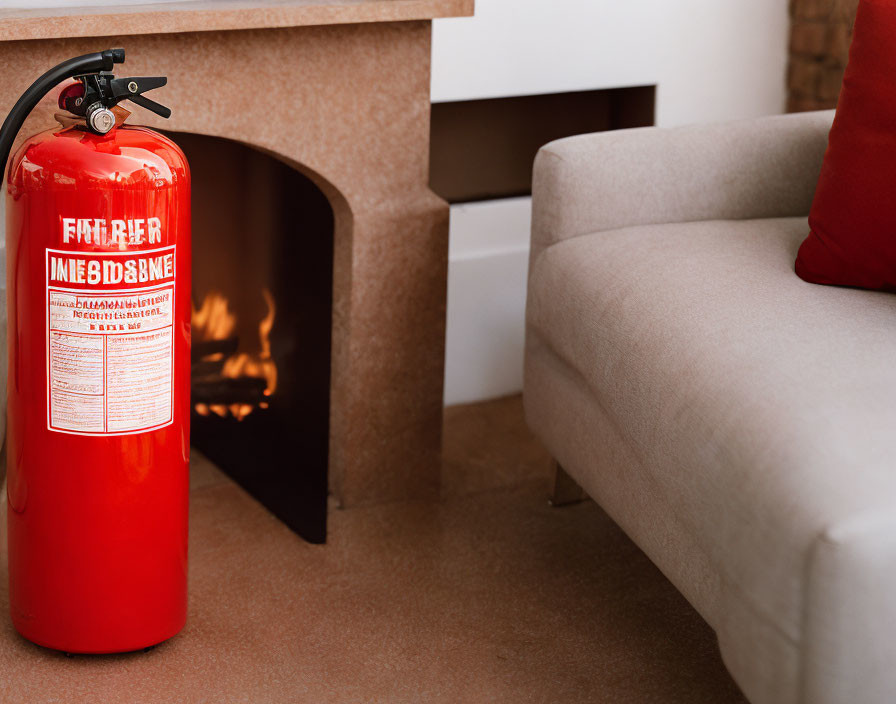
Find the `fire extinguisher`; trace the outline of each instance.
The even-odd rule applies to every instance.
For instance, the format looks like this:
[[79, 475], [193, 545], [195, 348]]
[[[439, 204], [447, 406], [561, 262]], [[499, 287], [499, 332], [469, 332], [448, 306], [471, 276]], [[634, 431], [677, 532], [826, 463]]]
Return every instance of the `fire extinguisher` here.
[[39, 100], [61, 81], [77, 79], [61, 91], [59, 106], [71, 113], [67, 125], [32, 136], [17, 151], [6, 174], [8, 326], [8, 545], [11, 618], [18, 632], [35, 643], [70, 653], [128, 652], [156, 645], [182, 630], [186, 615], [190, 341], [190, 175], [185, 156], [171, 140], [146, 128], [121, 124], [127, 112], [116, 105], [125, 99], [167, 118], [171, 112], [142, 94], [167, 83], [162, 77], [115, 78], [109, 71], [124, 60], [124, 50], [114, 49], [70, 59], [45, 73], [20, 97], [0, 129], [0, 163], [5, 167], [17, 131]]

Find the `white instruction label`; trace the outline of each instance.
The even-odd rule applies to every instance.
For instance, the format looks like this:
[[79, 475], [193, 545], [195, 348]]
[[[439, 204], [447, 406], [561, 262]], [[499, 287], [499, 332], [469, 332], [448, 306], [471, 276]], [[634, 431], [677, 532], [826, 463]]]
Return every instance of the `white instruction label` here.
[[47, 382], [48, 428], [53, 431], [89, 435], [111, 435], [132, 434], [163, 427], [173, 422], [173, 351], [175, 298], [174, 275], [174, 246], [155, 250], [106, 253], [47, 250]]

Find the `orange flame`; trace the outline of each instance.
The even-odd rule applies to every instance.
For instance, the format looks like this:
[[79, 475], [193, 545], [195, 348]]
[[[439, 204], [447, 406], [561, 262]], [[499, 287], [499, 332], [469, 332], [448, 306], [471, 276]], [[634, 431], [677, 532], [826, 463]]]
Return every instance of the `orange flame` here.
[[[270, 333], [273, 327], [276, 311], [275, 302], [269, 290], [262, 291], [268, 310], [258, 327], [260, 351], [252, 354], [243, 352], [232, 355], [225, 360], [220, 374], [226, 378], [252, 377], [266, 379], [264, 395], [270, 397], [277, 389], [277, 367], [271, 355]], [[232, 335], [236, 325], [236, 316], [230, 311], [227, 299], [220, 292], [212, 291], [206, 296], [198, 310], [194, 308], [192, 312], [192, 323], [193, 333], [197, 338], [205, 341], [226, 339]], [[208, 416], [211, 412], [225, 418], [229, 415], [241, 421], [254, 410], [255, 406], [247, 403], [215, 404], [196, 403], [194, 408], [199, 415]], [[208, 361], [220, 361], [223, 357], [223, 352], [207, 357]], [[267, 401], [257, 404], [262, 408], [268, 408]]]
[[230, 312], [227, 299], [220, 293], [212, 291], [205, 298], [200, 308], [192, 310], [192, 327], [194, 332], [201, 340], [219, 340], [228, 338], [232, 333], [236, 324], [236, 317]]

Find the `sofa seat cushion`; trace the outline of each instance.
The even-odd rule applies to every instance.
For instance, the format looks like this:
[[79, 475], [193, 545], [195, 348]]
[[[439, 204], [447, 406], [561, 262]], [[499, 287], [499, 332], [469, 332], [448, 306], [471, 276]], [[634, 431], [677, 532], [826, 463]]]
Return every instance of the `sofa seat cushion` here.
[[[637, 458], [630, 471], [644, 472], [669, 512], [753, 612], [795, 643], [801, 639], [807, 562], [818, 537], [861, 514], [896, 510], [896, 295], [814, 285], [800, 280], [792, 271], [796, 250], [808, 231], [805, 217], [740, 221], [719, 221], [635, 227], [580, 236], [550, 246], [532, 263], [528, 310], [530, 333], [578, 372], [602, 409]], [[600, 475], [582, 483], [600, 486]]]

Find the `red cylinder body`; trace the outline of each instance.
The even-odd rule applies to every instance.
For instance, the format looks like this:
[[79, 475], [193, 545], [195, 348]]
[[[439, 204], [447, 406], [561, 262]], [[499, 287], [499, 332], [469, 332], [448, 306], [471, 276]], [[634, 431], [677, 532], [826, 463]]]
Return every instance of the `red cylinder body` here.
[[100, 136], [76, 126], [42, 133], [27, 140], [11, 162], [7, 184], [8, 394], [8, 531], [11, 615], [17, 631], [33, 642], [62, 651], [91, 653], [128, 651], [154, 645], [178, 633], [186, 619], [190, 361], [190, 175], [185, 157], [172, 141], [145, 128], [124, 126]]

